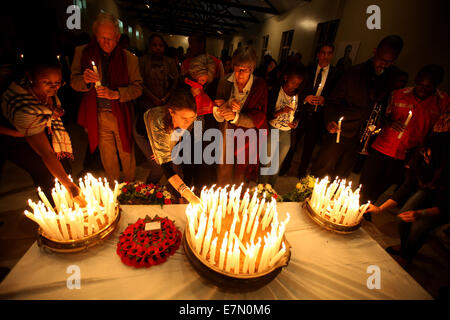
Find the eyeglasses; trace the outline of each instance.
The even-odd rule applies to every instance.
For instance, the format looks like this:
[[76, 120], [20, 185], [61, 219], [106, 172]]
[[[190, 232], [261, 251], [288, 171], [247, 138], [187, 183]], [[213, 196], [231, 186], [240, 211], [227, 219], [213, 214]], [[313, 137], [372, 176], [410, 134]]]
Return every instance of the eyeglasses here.
[[237, 73], [250, 73], [251, 71], [251, 69], [250, 68], [234, 67], [234, 72]]

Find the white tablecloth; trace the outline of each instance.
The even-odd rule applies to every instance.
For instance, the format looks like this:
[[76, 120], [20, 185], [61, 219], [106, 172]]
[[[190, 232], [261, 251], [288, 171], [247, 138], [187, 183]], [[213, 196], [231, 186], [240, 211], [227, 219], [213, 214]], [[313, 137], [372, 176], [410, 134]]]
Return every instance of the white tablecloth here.
[[[321, 228], [312, 221], [298, 203], [282, 203], [277, 205], [280, 219], [284, 219], [286, 211], [291, 214], [291, 219], [287, 227], [286, 236], [292, 247], [290, 264], [274, 280], [264, 287], [255, 291], [237, 294], [225, 291], [211, 284], [198, 275], [186, 258], [182, 244], [176, 253], [168, 259], [166, 263], [148, 268], [137, 269], [124, 265], [116, 253], [116, 246], [120, 232], [129, 224], [146, 215], [169, 216], [184, 231], [185, 222], [184, 205], [152, 206], [124, 206], [118, 229], [103, 244], [75, 254], [63, 254], [49, 253], [38, 247], [36, 241], [0, 285], [0, 299], [244, 299], [432, 299], [430, 295], [379, 246], [362, 228], [349, 235], [336, 234]], [[81, 289], [68, 289], [67, 280], [71, 274], [65, 273], [70, 265], [79, 266], [81, 273]], [[373, 274], [366, 271], [371, 264], [380, 267], [380, 289], [368, 289], [366, 280]]]

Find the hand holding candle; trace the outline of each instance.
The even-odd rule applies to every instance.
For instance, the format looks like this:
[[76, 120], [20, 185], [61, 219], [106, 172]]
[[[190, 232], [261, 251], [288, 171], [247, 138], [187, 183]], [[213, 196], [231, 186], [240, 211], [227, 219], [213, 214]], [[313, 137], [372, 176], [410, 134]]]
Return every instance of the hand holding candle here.
[[[410, 109], [407, 119], [406, 119], [404, 124], [405, 130], [410, 121], [412, 117], [412, 112]], [[399, 134], [398, 137], [398, 139], [401, 139], [403, 135], [404, 131], [403, 129]]]
[[[93, 69], [96, 74], [99, 80], [100, 78], [99, 73], [94, 61], [91, 61], [93, 68]], [[95, 83], [95, 87], [97, 88], [97, 87], [101, 86], [101, 83], [98, 79]]]
[[342, 121], [344, 117], [341, 117], [338, 122], [338, 127], [337, 132], [336, 143], [340, 143], [340, 139], [341, 129]]

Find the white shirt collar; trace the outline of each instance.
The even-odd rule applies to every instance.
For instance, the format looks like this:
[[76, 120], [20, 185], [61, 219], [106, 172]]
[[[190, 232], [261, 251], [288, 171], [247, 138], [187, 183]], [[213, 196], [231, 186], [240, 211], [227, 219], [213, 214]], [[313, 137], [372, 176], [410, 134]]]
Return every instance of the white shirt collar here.
[[[249, 80], [248, 79], [247, 83], [243, 89], [243, 92], [249, 92], [252, 86], [254, 77], [253, 78], [253, 74], [251, 74]], [[235, 80], [235, 74], [234, 72], [226, 79], [230, 82], [234, 83], [234, 87], [235, 85], [237, 88], [237, 84]]]

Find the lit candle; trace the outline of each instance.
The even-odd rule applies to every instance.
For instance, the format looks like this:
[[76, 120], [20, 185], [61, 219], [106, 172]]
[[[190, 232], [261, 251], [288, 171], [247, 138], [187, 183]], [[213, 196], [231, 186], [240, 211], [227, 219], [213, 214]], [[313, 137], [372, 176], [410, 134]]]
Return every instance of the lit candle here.
[[38, 192], [39, 196], [42, 200], [45, 205], [46, 205], [49, 210], [54, 211], [53, 208], [45, 194], [43, 193], [40, 187], [38, 187]]
[[245, 210], [243, 220], [240, 227], [239, 238], [242, 242], [242, 240], [244, 233], [248, 217], [247, 210], [246, 208]]
[[216, 249], [218, 239], [216, 236], [213, 241], [212, 241], [210, 253], [209, 260], [210, 264], [215, 265], [215, 261]]
[[234, 242], [230, 241], [227, 255], [226, 259], [225, 270], [226, 272], [230, 272], [232, 263], [233, 261], [233, 243]]
[[250, 239], [250, 241], [253, 241], [255, 237], [256, 233], [259, 223], [259, 216], [257, 216], [253, 227]]
[[290, 122], [291, 124], [294, 120], [294, 117], [295, 111], [297, 107], [296, 95], [295, 94], [292, 98], [291, 105], [291, 107], [293, 111], [290, 111], [289, 123]]
[[[94, 61], [91, 61], [93, 68], [94, 72], [96, 73], [98, 77], [100, 77], [99, 74], [99, 73]], [[95, 86], [96, 88], [100, 86], [101, 86], [101, 82], [99, 81], [98, 80], [95, 84]]]
[[205, 238], [204, 241], [202, 249], [202, 256], [205, 260], [210, 246], [212, 236], [213, 228], [211, 227], [209, 227]]
[[338, 122], [338, 129], [337, 134], [336, 143], [340, 143], [340, 141], [341, 127], [342, 121], [344, 117], [341, 117]]
[[[410, 121], [412, 117], [412, 111], [410, 110], [408, 114], [408, 116], [404, 123], [404, 124], [405, 130]], [[403, 135], [404, 131], [403, 129], [398, 135], [398, 139], [401, 139]]]
[[223, 269], [224, 265], [224, 261], [226, 253], [227, 245], [228, 236], [228, 232], [227, 230], [223, 239], [222, 244], [220, 251], [219, 262], [219, 268], [222, 269]]
[[238, 241], [235, 237], [234, 252], [234, 267], [233, 267], [235, 275], [236, 274], [238, 274], [240, 269], [240, 253]]
[[256, 203], [251, 212], [250, 215], [246, 229], [246, 233], [250, 233], [252, 225], [258, 210], [259, 206], [259, 199], [257, 199]]

